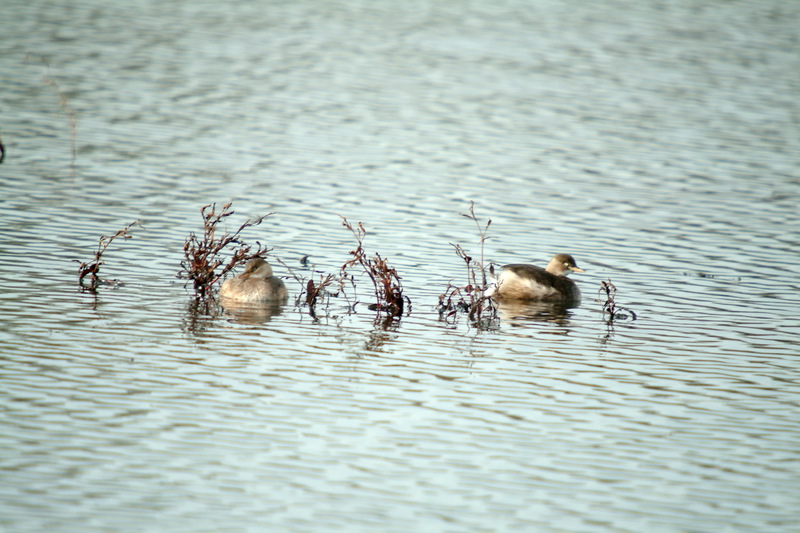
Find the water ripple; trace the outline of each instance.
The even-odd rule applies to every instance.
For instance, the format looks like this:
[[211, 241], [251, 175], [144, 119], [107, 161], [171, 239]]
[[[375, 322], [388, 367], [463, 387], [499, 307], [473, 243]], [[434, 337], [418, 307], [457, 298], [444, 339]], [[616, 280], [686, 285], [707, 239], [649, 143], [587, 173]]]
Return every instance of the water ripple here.
[[[677, 2], [667, 6], [504, 2], [458, 8], [446, 3], [391, 7], [375, 2], [256, 4], [157, 3], [109, 8], [92, 1], [43, 9], [32, 3], [12, 6], [0, 42], [6, 155], [0, 182], [0, 283], [4, 288], [2, 339], [2, 525], [15, 531], [164, 529], [192, 531], [248, 529], [383, 531], [431, 530], [652, 531], [791, 531], [797, 521], [797, 365], [798, 251], [797, 104], [797, 8], [780, 2], [698, 6]], [[201, 312], [177, 275], [187, 234], [201, 230], [200, 206], [230, 202], [236, 211], [225, 228], [274, 211], [243, 238], [264, 243], [300, 273], [337, 272], [356, 244], [338, 216], [367, 226], [366, 250], [381, 253], [399, 271], [414, 310], [400, 320], [381, 320], [360, 304], [356, 315], [335, 299], [318, 320], [291, 306], [251, 313]], [[450, 242], [480, 256], [476, 226], [462, 216], [473, 199], [480, 218], [492, 218], [486, 261], [546, 263], [555, 252], [571, 252], [587, 273], [574, 276], [584, 295], [580, 308], [505, 307], [494, 330], [441, 322], [433, 307], [449, 281], [462, 283], [465, 268]], [[137, 219], [144, 225], [108, 248], [101, 275], [122, 282], [92, 294], [77, 285], [77, 262], [91, 260], [98, 240]], [[636, 320], [603, 317], [597, 290], [609, 278], [618, 288], [617, 303], [636, 312]], [[360, 277], [357, 298], [371, 299], [367, 280]]]

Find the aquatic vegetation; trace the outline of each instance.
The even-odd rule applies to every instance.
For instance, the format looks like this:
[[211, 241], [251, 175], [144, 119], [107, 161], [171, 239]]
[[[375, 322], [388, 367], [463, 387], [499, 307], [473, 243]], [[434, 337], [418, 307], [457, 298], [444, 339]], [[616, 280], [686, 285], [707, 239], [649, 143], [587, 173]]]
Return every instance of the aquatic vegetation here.
[[306, 305], [313, 309], [320, 298], [326, 293], [326, 289], [332, 284], [335, 278], [331, 273], [324, 277], [320, 276], [319, 283], [315, 284], [313, 279], [308, 280], [304, 293]]
[[[343, 296], [348, 303], [349, 312], [353, 311], [345, 290], [348, 281], [352, 282], [349, 276], [341, 272], [334, 274], [318, 272], [313, 265], [309, 265], [309, 256], [305, 254], [300, 261], [302, 267], [309, 268], [312, 273], [312, 277], [308, 278], [296, 272], [293, 268], [277, 257], [272, 257], [275, 261], [285, 267], [300, 286], [295, 301], [295, 307], [307, 307], [309, 315], [317, 319], [317, 305], [324, 306], [327, 311], [332, 298]], [[318, 274], [318, 279], [313, 278], [314, 274]]]
[[405, 303], [411, 308], [411, 300], [404, 294], [400, 276], [394, 268], [390, 266], [387, 260], [383, 258], [377, 252], [373, 257], [368, 256], [363, 246], [363, 242], [367, 232], [360, 221], [354, 227], [345, 217], [341, 216], [343, 226], [350, 230], [357, 242], [357, 249], [350, 251], [352, 258], [341, 266], [341, 274], [346, 276], [347, 270], [357, 265], [361, 267], [362, 271], [369, 277], [373, 285], [376, 302], [370, 305], [369, 309], [387, 313], [390, 317], [401, 317], [406, 311]]
[[[184, 245], [184, 259], [181, 263], [182, 268], [178, 273], [178, 277], [192, 282], [196, 293], [201, 299], [210, 296], [213, 286], [235, 267], [253, 258], [265, 256], [270, 250], [257, 241], [255, 250], [240, 238], [242, 231], [249, 227], [258, 225], [272, 213], [245, 222], [233, 233], [223, 232], [218, 236], [218, 225], [225, 219], [235, 213], [230, 210], [232, 203], [228, 202], [218, 213], [215, 204], [204, 205], [201, 209], [204, 227], [202, 237], [191, 231]], [[228, 258], [228, 248], [236, 246]]]
[[[629, 318], [636, 320], [637, 316], [635, 312], [629, 308], [617, 305], [616, 300], [617, 289], [610, 279], [607, 281], [601, 281], [601, 286], [597, 293], [599, 297], [605, 292], [606, 299], [602, 306], [602, 311], [604, 315], [608, 314], [607, 322], [610, 324], [615, 320], [625, 320]], [[626, 311], [627, 313], [621, 311]]]
[[488, 238], [488, 231], [492, 221], [488, 219], [484, 226], [474, 213], [474, 202], [470, 202], [469, 214], [461, 213], [461, 215], [474, 221], [477, 227], [479, 236], [480, 258], [477, 262], [466, 252], [460, 244], [450, 243], [458, 257], [464, 261], [466, 269], [466, 285], [455, 285], [450, 281], [444, 293], [439, 296], [439, 303], [437, 307], [440, 318], [446, 321], [456, 319], [459, 313], [466, 313], [470, 321], [481, 326], [490, 326], [497, 318], [497, 310], [494, 301], [485, 294], [489, 286], [487, 278], [484, 260], [484, 253], [485, 243]]
[[[80, 286], [94, 292], [99, 284], [112, 284], [117, 280], [104, 280], [99, 277], [100, 266], [104, 264], [102, 257], [106, 250], [113, 240], [119, 237], [125, 239], [132, 238], [127, 232], [135, 225], [142, 227], [140, 221], [136, 220], [111, 236], [101, 236], [95, 254], [94, 260], [87, 262], [74, 261], [80, 263], [79, 270], [79, 282]], [[84, 279], [88, 277], [89, 279], [88, 286]]]
[[[345, 288], [347, 281], [350, 277], [342, 273], [337, 274], [320, 274], [316, 284], [313, 279], [309, 279], [300, 294], [299, 298], [303, 298], [305, 305], [309, 307], [309, 312], [312, 316], [316, 316], [316, 307], [319, 302], [324, 302], [326, 308], [330, 303], [330, 298], [342, 295], [347, 299]], [[351, 311], [353, 306], [350, 306]]]

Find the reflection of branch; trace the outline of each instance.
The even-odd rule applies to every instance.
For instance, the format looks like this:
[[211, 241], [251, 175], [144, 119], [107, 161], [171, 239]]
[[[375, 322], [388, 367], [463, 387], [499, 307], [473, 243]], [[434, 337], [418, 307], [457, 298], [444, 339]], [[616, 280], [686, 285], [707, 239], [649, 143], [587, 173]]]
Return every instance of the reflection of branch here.
[[187, 307], [181, 322], [182, 329], [188, 334], [192, 335], [195, 339], [199, 341], [203, 333], [213, 324], [216, 317], [220, 314], [221, 310], [220, 305], [213, 299], [205, 299], [193, 298], [188, 302]]
[[71, 106], [67, 97], [61, 90], [56, 80], [50, 75], [50, 65], [46, 58], [29, 52], [25, 57], [25, 61], [27, 64], [32, 57], [37, 57], [41, 63], [45, 65], [47, 73], [43, 76], [43, 80], [46, 85], [50, 86], [58, 97], [60, 105], [69, 122], [71, 145], [71, 152], [72, 162], [74, 165], [76, 158], [77, 119], [75, 112]]
[[[94, 291], [99, 283], [102, 281], [99, 275], [100, 266], [104, 264], [101, 257], [108, 247], [115, 238], [120, 237], [127, 239], [132, 237], [127, 233], [130, 228], [135, 225], [142, 227], [140, 221], [137, 220], [118, 231], [113, 235], [109, 237], [105, 236], [100, 237], [94, 260], [90, 262], [80, 262], [79, 273], [79, 284], [82, 286]], [[90, 283], [88, 287], [84, 284], [84, 279], [90, 275]]]

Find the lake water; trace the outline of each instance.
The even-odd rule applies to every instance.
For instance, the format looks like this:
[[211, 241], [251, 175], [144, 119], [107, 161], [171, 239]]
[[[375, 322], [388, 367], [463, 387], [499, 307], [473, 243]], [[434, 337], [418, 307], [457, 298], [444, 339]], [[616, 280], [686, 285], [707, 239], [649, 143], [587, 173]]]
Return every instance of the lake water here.
[[[787, 532], [800, 530], [800, 214], [800, 4], [793, 2], [570, 2], [277, 2], [151, 1], [113, 3], [9, 2], [0, 21], [0, 135], [7, 152], [0, 169], [0, 279], [4, 293], [0, 323], [0, 529], [7, 531], [300, 531]], [[274, 247], [273, 253], [306, 277], [303, 256], [320, 272], [335, 272], [355, 246], [338, 215], [367, 226], [367, 252], [378, 252], [398, 270], [413, 307], [409, 316], [387, 321], [359, 304], [354, 315], [335, 298], [317, 321], [290, 303], [274, 312], [239, 314], [196, 308], [192, 291], [176, 278], [188, 233], [201, 230], [200, 207], [234, 201], [229, 231], [253, 216], [275, 213], [242, 236]], [[481, 220], [492, 219], [485, 257], [497, 263], [545, 263], [556, 252], [572, 253], [586, 273], [572, 275], [584, 294], [581, 306], [560, 313], [548, 308], [502, 309], [495, 328], [478, 329], [465, 320], [440, 322], [435, 303], [450, 281], [463, 283], [464, 269], [450, 242], [479, 255], [477, 228], [464, 214], [472, 201]], [[75, 261], [90, 261], [99, 239], [138, 219], [143, 225], [110, 245], [100, 274], [123, 285], [81, 292]], [[596, 295], [602, 281], [610, 279], [618, 289], [617, 303], [634, 310], [638, 318], [606, 322]], [[357, 297], [369, 300], [369, 283], [361, 277]], [[294, 296], [301, 287], [277, 264]]]

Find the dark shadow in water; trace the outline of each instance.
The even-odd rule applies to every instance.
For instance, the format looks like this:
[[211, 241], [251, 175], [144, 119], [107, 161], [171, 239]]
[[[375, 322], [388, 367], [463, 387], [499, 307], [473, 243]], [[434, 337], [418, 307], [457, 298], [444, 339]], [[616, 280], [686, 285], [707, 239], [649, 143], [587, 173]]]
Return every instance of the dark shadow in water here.
[[521, 325], [525, 322], [533, 321], [550, 323], [560, 326], [566, 326], [570, 325], [570, 318], [572, 315], [572, 309], [580, 305], [575, 303], [546, 302], [512, 301], [507, 300], [498, 303], [497, 308], [499, 317], [501, 321], [513, 325]]

